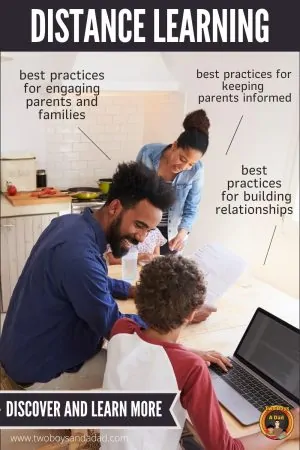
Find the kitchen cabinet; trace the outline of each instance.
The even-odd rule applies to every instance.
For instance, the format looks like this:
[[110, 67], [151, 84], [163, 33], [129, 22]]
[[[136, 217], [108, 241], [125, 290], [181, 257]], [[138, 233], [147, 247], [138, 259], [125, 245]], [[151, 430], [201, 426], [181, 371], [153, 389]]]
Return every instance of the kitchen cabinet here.
[[60, 213], [52, 213], [48, 214], [30, 215], [24, 216], [6, 217], [2, 217], [0, 222], [1, 230], [1, 294], [2, 312], [6, 312], [7, 310], [11, 295], [31, 250], [42, 232], [49, 224], [53, 218], [57, 217]]

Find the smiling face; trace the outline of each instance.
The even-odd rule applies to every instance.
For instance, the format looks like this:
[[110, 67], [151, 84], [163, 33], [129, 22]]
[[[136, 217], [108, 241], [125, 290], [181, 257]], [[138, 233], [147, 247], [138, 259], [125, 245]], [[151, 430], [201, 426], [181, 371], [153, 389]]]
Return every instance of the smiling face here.
[[162, 217], [162, 211], [154, 206], [148, 200], [143, 200], [137, 203], [134, 207], [127, 209], [123, 208], [119, 200], [114, 200], [108, 207], [112, 216], [112, 220], [107, 235], [107, 240], [111, 248], [113, 256], [120, 259], [123, 256], [129, 251], [130, 247], [144, 241], [150, 230], [156, 228]]
[[185, 170], [189, 170], [202, 158], [203, 154], [200, 150], [198, 150], [191, 148], [183, 148], [185, 149], [179, 147], [174, 143], [168, 156], [168, 165], [172, 173], [177, 174]]

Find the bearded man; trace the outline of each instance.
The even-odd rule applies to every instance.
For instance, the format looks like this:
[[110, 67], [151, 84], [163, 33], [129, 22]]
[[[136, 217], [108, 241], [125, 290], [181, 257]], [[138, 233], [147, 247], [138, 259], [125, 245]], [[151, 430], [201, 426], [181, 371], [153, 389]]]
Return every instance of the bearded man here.
[[[115, 299], [126, 299], [135, 297], [135, 287], [125, 281], [109, 278], [104, 255], [109, 244], [115, 258], [120, 258], [128, 252], [131, 246], [143, 242], [148, 233], [160, 223], [163, 212], [174, 205], [175, 195], [172, 185], [166, 182], [154, 171], [139, 163], [131, 162], [119, 164], [113, 177], [105, 206], [93, 212], [88, 207], [81, 215], [69, 214], [55, 218], [43, 232], [33, 248], [13, 292], [0, 337], [0, 366], [1, 390], [41, 389], [84, 390], [101, 388], [106, 360], [106, 353], [103, 347], [104, 340], [109, 338], [112, 327], [119, 318], [126, 316], [143, 326], [143, 321], [136, 315], [121, 314]], [[209, 363], [214, 362], [224, 367], [223, 356], [216, 353], [195, 351]], [[212, 311], [203, 305], [195, 322], [205, 321]]]
[[[89, 389], [101, 387], [101, 378], [98, 374], [104, 370], [102, 346], [105, 338], [109, 337], [110, 331], [116, 320], [122, 317], [115, 299], [125, 299], [134, 297], [135, 288], [127, 282], [108, 278], [107, 266], [103, 256], [109, 243], [115, 257], [119, 258], [126, 254], [131, 246], [143, 242], [148, 232], [157, 226], [161, 219], [163, 211], [173, 204], [174, 194], [171, 186], [166, 183], [156, 173], [141, 164], [131, 162], [119, 165], [114, 175], [105, 205], [100, 209], [93, 212], [88, 208], [80, 215], [72, 214], [64, 215], [54, 219], [41, 235], [32, 250], [13, 292], [4, 323], [0, 343], [1, 383], [2, 390], [15, 389], [37, 388], [36, 383], [46, 384], [47, 389], [55, 388], [64, 389]], [[136, 315], [126, 315], [141, 324], [141, 319]]]

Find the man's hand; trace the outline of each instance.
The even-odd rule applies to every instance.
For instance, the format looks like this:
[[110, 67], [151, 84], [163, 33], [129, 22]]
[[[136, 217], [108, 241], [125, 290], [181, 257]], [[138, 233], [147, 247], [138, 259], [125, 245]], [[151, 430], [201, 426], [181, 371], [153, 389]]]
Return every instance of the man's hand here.
[[199, 323], [206, 320], [211, 314], [212, 313], [217, 311], [217, 308], [207, 305], [203, 305], [195, 314], [193, 320], [189, 323], [196, 324], [194, 323]]
[[134, 299], [136, 294], [136, 286], [130, 286], [128, 293], [128, 298], [130, 299]]
[[228, 367], [231, 369], [232, 365], [229, 359], [225, 357], [221, 354], [215, 351], [201, 351], [192, 349], [192, 352], [201, 357], [206, 363], [209, 367], [212, 363], [216, 364], [222, 369], [226, 372], [228, 372]]

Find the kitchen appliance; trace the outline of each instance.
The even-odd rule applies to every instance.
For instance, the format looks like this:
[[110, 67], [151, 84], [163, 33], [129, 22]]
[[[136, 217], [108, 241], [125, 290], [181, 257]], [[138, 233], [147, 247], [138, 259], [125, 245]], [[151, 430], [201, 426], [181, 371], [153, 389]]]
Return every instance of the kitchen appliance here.
[[110, 186], [112, 182], [112, 179], [110, 178], [106, 178], [102, 179], [99, 179], [98, 182], [99, 189], [103, 192], [101, 193], [107, 194], [109, 192]]
[[[74, 214], [81, 214], [84, 209], [88, 207], [93, 210], [101, 208], [105, 204], [107, 196], [99, 191], [99, 188], [89, 187], [74, 187], [76, 188], [71, 188], [66, 191], [72, 195], [71, 212]], [[78, 198], [78, 196], [74, 197], [73, 194], [84, 193], [82, 192], [89, 193], [96, 193], [98, 197], [89, 199], [87, 198]]]
[[47, 187], [47, 175], [45, 170], [43, 169], [41, 169], [36, 171], [36, 187], [38, 188], [42, 188]]
[[72, 199], [71, 208], [71, 213], [76, 214], [81, 214], [85, 208], [89, 208], [93, 210], [98, 209], [99, 209], [104, 206], [105, 202], [105, 199], [97, 198], [99, 199], [89, 200], [84, 200]]
[[6, 182], [9, 182], [16, 186], [18, 192], [23, 191], [34, 191], [36, 188], [36, 157], [32, 155], [7, 155], [1, 157], [1, 191], [6, 193], [7, 186]]

